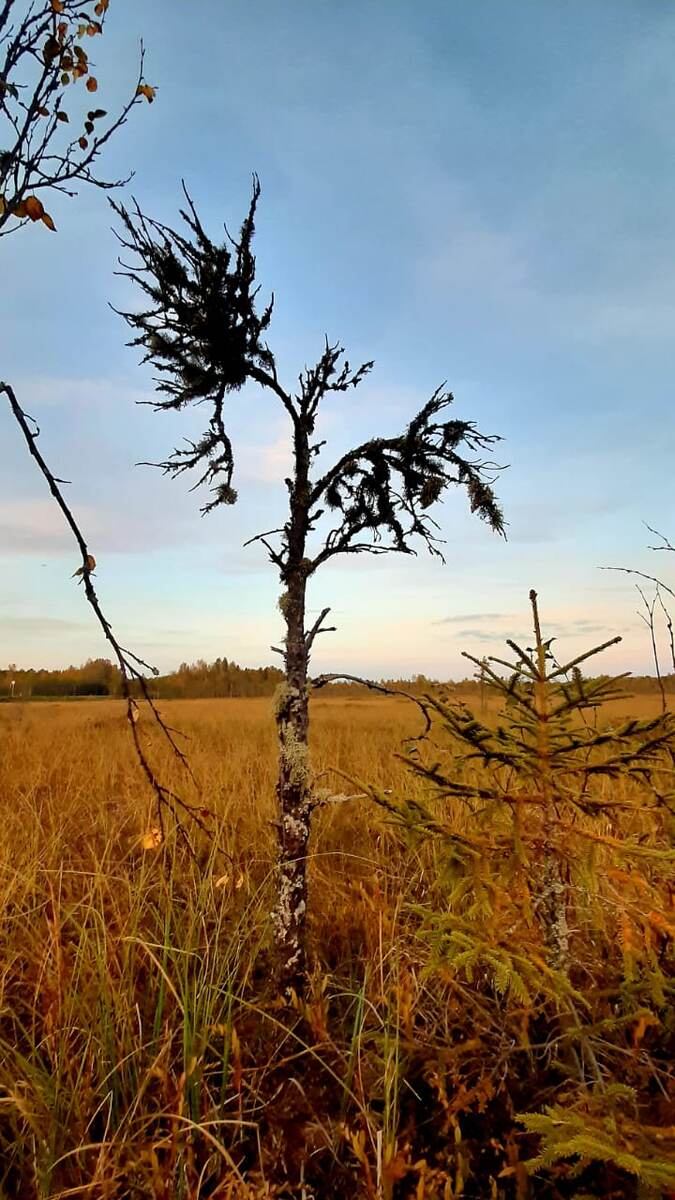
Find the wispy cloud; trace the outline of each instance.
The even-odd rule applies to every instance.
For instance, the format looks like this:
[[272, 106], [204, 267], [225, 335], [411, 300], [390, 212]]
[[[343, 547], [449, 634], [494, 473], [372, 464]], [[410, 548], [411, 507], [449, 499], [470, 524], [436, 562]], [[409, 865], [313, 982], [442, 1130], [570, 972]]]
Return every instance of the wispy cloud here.
[[70, 633], [78, 634], [90, 627], [87, 623], [58, 618], [39, 616], [32, 616], [0, 615], [0, 632], [3, 637], [14, 635], [45, 635]]
[[462, 624], [475, 621], [500, 621], [510, 619], [511, 614], [497, 613], [469, 613], [449, 616], [433, 621], [432, 625], [453, 624]]
[[48, 555], [61, 552], [74, 545], [71, 532], [67, 528], [61, 515], [51, 500], [11, 500], [4, 503], [0, 512], [0, 550], [12, 553], [41, 554]]
[[494, 632], [490, 633], [484, 630], [472, 628], [457, 631], [455, 636], [458, 640], [475, 642], [496, 644], [503, 642], [502, 635]]
[[[76, 519], [96, 557], [105, 552], [130, 554], [145, 553], [155, 549], [184, 545], [188, 540], [188, 517], [168, 505], [146, 505], [144, 496], [133, 489], [121, 492], [113, 506], [106, 498], [101, 505], [73, 503]], [[51, 500], [17, 499], [4, 502], [0, 511], [0, 553], [28, 555], [47, 558], [70, 552], [75, 560], [80, 556], [73, 536], [56, 504]]]

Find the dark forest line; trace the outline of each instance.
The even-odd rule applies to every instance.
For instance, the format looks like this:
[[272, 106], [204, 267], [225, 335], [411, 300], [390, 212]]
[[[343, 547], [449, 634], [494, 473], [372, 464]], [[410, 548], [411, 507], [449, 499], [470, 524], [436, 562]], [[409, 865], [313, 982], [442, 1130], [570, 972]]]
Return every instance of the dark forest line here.
[[[219, 658], [210, 664], [200, 659], [193, 664], [182, 663], [176, 671], [151, 679], [151, 693], [158, 699], [242, 698], [272, 696], [283, 679], [283, 672], [272, 665], [257, 668], [243, 667], [225, 658]], [[64, 698], [73, 697], [119, 697], [122, 693], [119, 669], [106, 658], [91, 659], [81, 665], [57, 670], [42, 669], [24, 669], [13, 664], [0, 671], [0, 699]], [[467, 695], [479, 694], [481, 686], [477, 679], [439, 680], [419, 674], [411, 678], [378, 680], [388, 687], [421, 693], [440, 686], [454, 686]], [[655, 676], [633, 676], [627, 682], [627, 690], [635, 694], [658, 693], [658, 682]], [[329, 686], [332, 695], [357, 695], [365, 691], [362, 685], [351, 683], [336, 683]], [[664, 676], [665, 691], [675, 694], [675, 674]]]

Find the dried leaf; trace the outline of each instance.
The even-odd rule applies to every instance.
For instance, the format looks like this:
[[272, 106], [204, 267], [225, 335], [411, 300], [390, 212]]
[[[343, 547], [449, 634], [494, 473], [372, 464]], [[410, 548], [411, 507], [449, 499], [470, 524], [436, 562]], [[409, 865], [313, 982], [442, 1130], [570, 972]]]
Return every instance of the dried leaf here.
[[60, 55], [61, 49], [59, 42], [52, 34], [47, 39], [43, 48], [43, 57], [46, 65], [50, 65], [54, 59]]
[[44, 212], [41, 219], [43, 224], [49, 229], [54, 232], [56, 232], [56, 227], [52, 218], [48, 213]]
[[143, 96], [147, 99], [149, 103], [153, 103], [156, 93], [156, 88], [146, 84], [140, 84], [137, 89], [136, 96]]
[[36, 196], [32, 195], [26, 198], [25, 203], [26, 215], [33, 221], [41, 220], [44, 214], [44, 208], [40, 200]]
[[[92, 554], [88, 554], [86, 561], [86, 570], [90, 573], [94, 571], [96, 566], [96, 561]], [[85, 571], [85, 566], [83, 565], [74, 572], [71, 578], [73, 578], [84, 575]]]
[[98, 88], [98, 84], [96, 78], [91, 75], [87, 82], [86, 87], [88, 91], [92, 93], [96, 92]]

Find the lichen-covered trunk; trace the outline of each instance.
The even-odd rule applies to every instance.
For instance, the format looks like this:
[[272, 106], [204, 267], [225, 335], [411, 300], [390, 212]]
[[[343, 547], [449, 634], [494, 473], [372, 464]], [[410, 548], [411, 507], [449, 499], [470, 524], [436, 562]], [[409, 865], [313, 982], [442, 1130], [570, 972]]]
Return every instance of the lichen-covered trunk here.
[[308, 742], [309, 717], [308, 698], [308, 671], [309, 645], [305, 627], [305, 612], [308, 562], [305, 557], [309, 520], [309, 471], [310, 457], [307, 427], [297, 425], [295, 431], [295, 470], [290, 493], [290, 515], [287, 527], [287, 557], [281, 579], [286, 589], [279, 601], [286, 627], [284, 656], [286, 679], [277, 693], [275, 711], [279, 743], [279, 760], [277, 786], [279, 844], [277, 866], [277, 898], [273, 918], [277, 957], [277, 972], [280, 989], [287, 995], [293, 990], [299, 995], [303, 993], [307, 971], [306, 925], [307, 921], [307, 861], [311, 815], [311, 799]]
[[305, 582], [301, 580], [284, 594], [284, 604], [286, 623], [286, 681], [277, 694], [276, 717], [279, 742], [279, 761], [277, 787], [279, 845], [277, 869], [277, 900], [273, 916], [280, 988], [287, 994], [292, 988], [297, 994], [302, 994], [306, 973], [307, 858], [311, 815], [308, 744], [307, 655], [304, 630]]

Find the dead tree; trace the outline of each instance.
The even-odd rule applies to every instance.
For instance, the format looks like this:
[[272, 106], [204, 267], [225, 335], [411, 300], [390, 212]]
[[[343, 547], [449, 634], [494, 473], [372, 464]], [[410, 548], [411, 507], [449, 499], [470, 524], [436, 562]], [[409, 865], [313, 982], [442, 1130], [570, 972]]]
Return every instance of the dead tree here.
[[[658, 577], [633, 568], [607, 566], [599, 569], [621, 572], [653, 585], [653, 594], [648, 595], [646, 589], [639, 583], [634, 584], [640, 597], [643, 611], [638, 611], [638, 616], [645, 624], [649, 632], [656, 679], [660, 695], [663, 714], [669, 709], [666, 688], [661, 668], [658, 622], [659, 617], [665, 626], [671, 670], [675, 673], [675, 629], [670, 605], [675, 598], [675, 589]], [[675, 547], [666, 535], [645, 523], [648, 531], [660, 539], [659, 543], [648, 547], [651, 551], [675, 553]]]
[[441, 558], [437, 525], [428, 512], [452, 484], [466, 488], [472, 510], [498, 532], [503, 532], [503, 518], [492, 488], [496, 467], [480, 457], [498, 439], [480, 433], [473, 423], [447, 416], [453, 396], [440, 387], [399, 435], [366, 440], [323, 470], [319, 467], [325, 444], [316, 437], [318, 409], [326, 399], [360, 385], [374, 364], [367, 362], [353, 370], [339, 345], [327, 342], [315, 365], [301, 372], [296, 390], [287, 389], [279, 380], [275, 356], [266, 341], [274, 302], [260, 305], [252, 246], [260, 186], [254, 176], [252, 200], [238, 238], [214, 243], [205, 231], [187, 192], [181, 232], [121, 206], [113, 206], [121, 222], [121, 245], [134, 259], [120, 266], [145, 297], [141, 311], [121, 313], [135, 334], [132, 341], [158, 373], [156, 411], [178, 410], [194, 403], [208, 406], [209, 418], [202, 437], [177, 449], [159, 465], [170, 476], [196, 471], [195, 487], [209, 485], [211, 494], [201, 511], [205, 514], [237, 500], [232, 484], [235, 457], [224, 417], [227, 398], [247, 384], [254, 384], [275, 397], [288, 415], [293, 447], [293, 470], [287, 481], [288, 507], [285, 523], [250, 540], [262, 542], [281, 579], [279, 606], [286, 627], [282, 651], [286, 678], [276, 697], [276, 720], [280, 745], [277, 793], [279, 819], [278, 890], [273, 918], [281, 988], [301, 990], [306, 972], [307, 856], [312, 811], [315, 804], [308, 752], [310, 657], [315, 639], [326, 630], [327, 609], [308, 627], [306, 612], [307, 587], [321, 566], [341, 555], [399, 553], [414, 554], [416, 541]]

